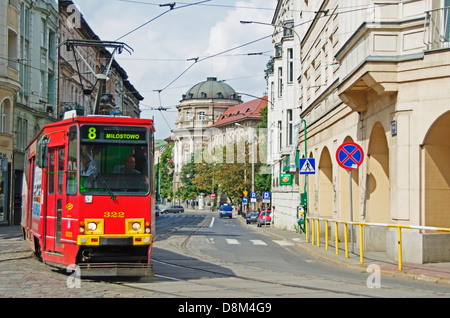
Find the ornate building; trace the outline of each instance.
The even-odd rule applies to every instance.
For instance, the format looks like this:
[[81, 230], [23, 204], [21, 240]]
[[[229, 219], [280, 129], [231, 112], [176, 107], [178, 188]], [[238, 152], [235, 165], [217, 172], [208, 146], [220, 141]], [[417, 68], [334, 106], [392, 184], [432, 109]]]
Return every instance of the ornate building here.
[[216, 122], [229, 107], [242, 103], [241, 98], [232, 87], [214, 77], [208, 77], [206, 81], [203, 81], [195, 85], [184, 94], [180, 103], [177, 107], [178, 111], [178, 115], [172, 137], [174, 141], [174, 162], [175, 166], [174, 175], [174, 194], [180, 186], [180, 175], [182, 167], [191, 160], [192, 155], [205, 147], [209, 140], [206, 132], [209, 126]]

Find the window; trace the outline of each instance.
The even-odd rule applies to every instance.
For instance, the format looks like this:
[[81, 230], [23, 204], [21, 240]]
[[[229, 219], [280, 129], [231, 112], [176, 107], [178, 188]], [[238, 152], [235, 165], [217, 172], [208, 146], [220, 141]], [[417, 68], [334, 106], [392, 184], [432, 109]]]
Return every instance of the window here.
[[27, 136], [28, 122], [27, 120], [20, 117], [17, 117], [16, 140], [18, 150], [24, 150], [27, 145]]
[[65, 148], [64, 147], [60, 147], [59, 149], [58, 147], [58, 161], [57, 180], [57, 192], [58, 194], [62, 194], [63, 192], [64, 178], [65, 171], [64, 170], [65, 152]]
[[282, 74], [283, 76], [282, 68], [278, 68], [278, 97], [282, 97], [283, 93], [283, 83]]
[[281, 150], [282, 146], [282, 121], [278, 121], [278, 132], [279, 136], [278, 140], [279, 146], [279, 150]]
[[70, 127], [68, 137], [68, 151], [67, 170], [66, 194], [70, 195], [75, 195], [77, 192], [77, 134], [77, 127], [74, 125]]
[[189, 163], [189, 150], [185, 149], [184, 152], [184, 163], [187, 164]]
[[285, 37], [289, 37], [293, 36], [294, 21], [290, 20], [291, 21], [285, 21], [283, 24], [283, 36]]
[[9, 124], [10, 116], [10, 100], [6, 99], [1, 103], [0, 108], [0, 132], [3, 133], [10, 133], [10, 122]]
[[294, 78], [294, 67], [293, 54], [293, 50], [292, 48], [287, 50], [288, 58], [288, 83], [292, 83]]
[[190, 113], [188, 110], [186, 113], [186, 119], [185, 117], [186, 121], [188, 121], [190, 120]]
[[[144, 127], [124, 126], [115, 126], [93, 125], [85, 124], [80, 127], [79, 187], [81, 194], [113, 196], [117, 194], [126, 195], [147, 195], [150, 190], [149, 178], [150, 174], [149, 153], [151, 144], [148, 129]], [[133, 136], [131, 140], [126, 136]]]
[[199, 112], [199, 118], [197, 119], [201, 120], [205, 120], [205, 113], [206, 112], [203, 111]]
[[293, 141], [293, 123], [292, 110], [287, 110], [287, 143], [288, 145], [292, 145]]

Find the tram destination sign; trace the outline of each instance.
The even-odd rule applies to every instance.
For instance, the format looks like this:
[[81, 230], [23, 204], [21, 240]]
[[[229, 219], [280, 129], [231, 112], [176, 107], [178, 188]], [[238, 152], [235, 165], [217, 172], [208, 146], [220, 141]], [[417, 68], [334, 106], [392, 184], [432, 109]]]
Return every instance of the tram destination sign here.
[[147, 129], [143, 127], [116, 126], [93, 125], [84, 125], [80, 127], [81, 134], [81, 138], [85, 141], [145, 141], [147, 136]]

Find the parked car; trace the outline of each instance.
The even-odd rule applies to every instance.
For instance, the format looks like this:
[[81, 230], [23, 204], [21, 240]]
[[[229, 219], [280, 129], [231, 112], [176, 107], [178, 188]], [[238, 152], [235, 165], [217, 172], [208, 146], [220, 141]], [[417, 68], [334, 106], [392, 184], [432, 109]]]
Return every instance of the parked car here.
[[247, 214], [246, 218], [246, 222], [247, 224], [252, 223], [256, 223], [259, 216], [259, 212], [257, 211], [249, 211]]
[[184, 212], [184, 207], [183, 207], [180, 205], [171, 205], [169, 206], [168, 206], [161, 211], [161, 213], [180, 213]]
[[262, 211], [257, 220], [257, 226], [260, 227], [263, 225], [270, 225], [272, 220], [271, 213], [271, 211], [269, 210], [265, 210], [263, 211]]
[[232, 218], [232, 206], [229, 204], [222, 204], [219, 211], [219, 215], [220, 217], [227, 216], [230, 218]]

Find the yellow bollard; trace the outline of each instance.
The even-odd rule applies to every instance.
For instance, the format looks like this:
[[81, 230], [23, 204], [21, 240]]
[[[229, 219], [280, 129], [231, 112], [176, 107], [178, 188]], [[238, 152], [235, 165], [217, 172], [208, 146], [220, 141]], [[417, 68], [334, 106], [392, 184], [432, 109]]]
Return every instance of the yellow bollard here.
[[335, 222], [335, 242], [336, 248], [335, 246], [336, 251], [336, 255], [339, 255], [339, 247], [338, 230], [338, 223], [337, 221], [333, 221]]
[[398, 231], [398, 270], [401, 271], [402, 269], [402, 242], [401, 227], [399, 226], [397, 227]]
[[309, 240], [308, 224], [308, 218], [305, 217], [305, 238], [307, 244]]
[[320, 226], [319, 222], [320, 222], [318, 218], [317, 221], [317, 247], [320, 247]]
[[312, 218], [312, 231], [311, 235], [312, 239], [312, 245], [315, 245], [315, 220], [316, 219]]
[[360, 263], [363, 263], [363, 257], [364, 259], [363, 252], [363, 225], [360, 224], [359, 226], [360, 228]]
[[328, 250], [328, 220], [325, 220], [325, 227], [326, 225], [325, 234], [325, 245], [327, 252]]
[[344, 232], [345, 242], [345, 254], [346, 258], [349, 258], [348, 251], [348, 239], [347, 224], [348, 223], [344, 222], [344, 230], [345, 234]]

